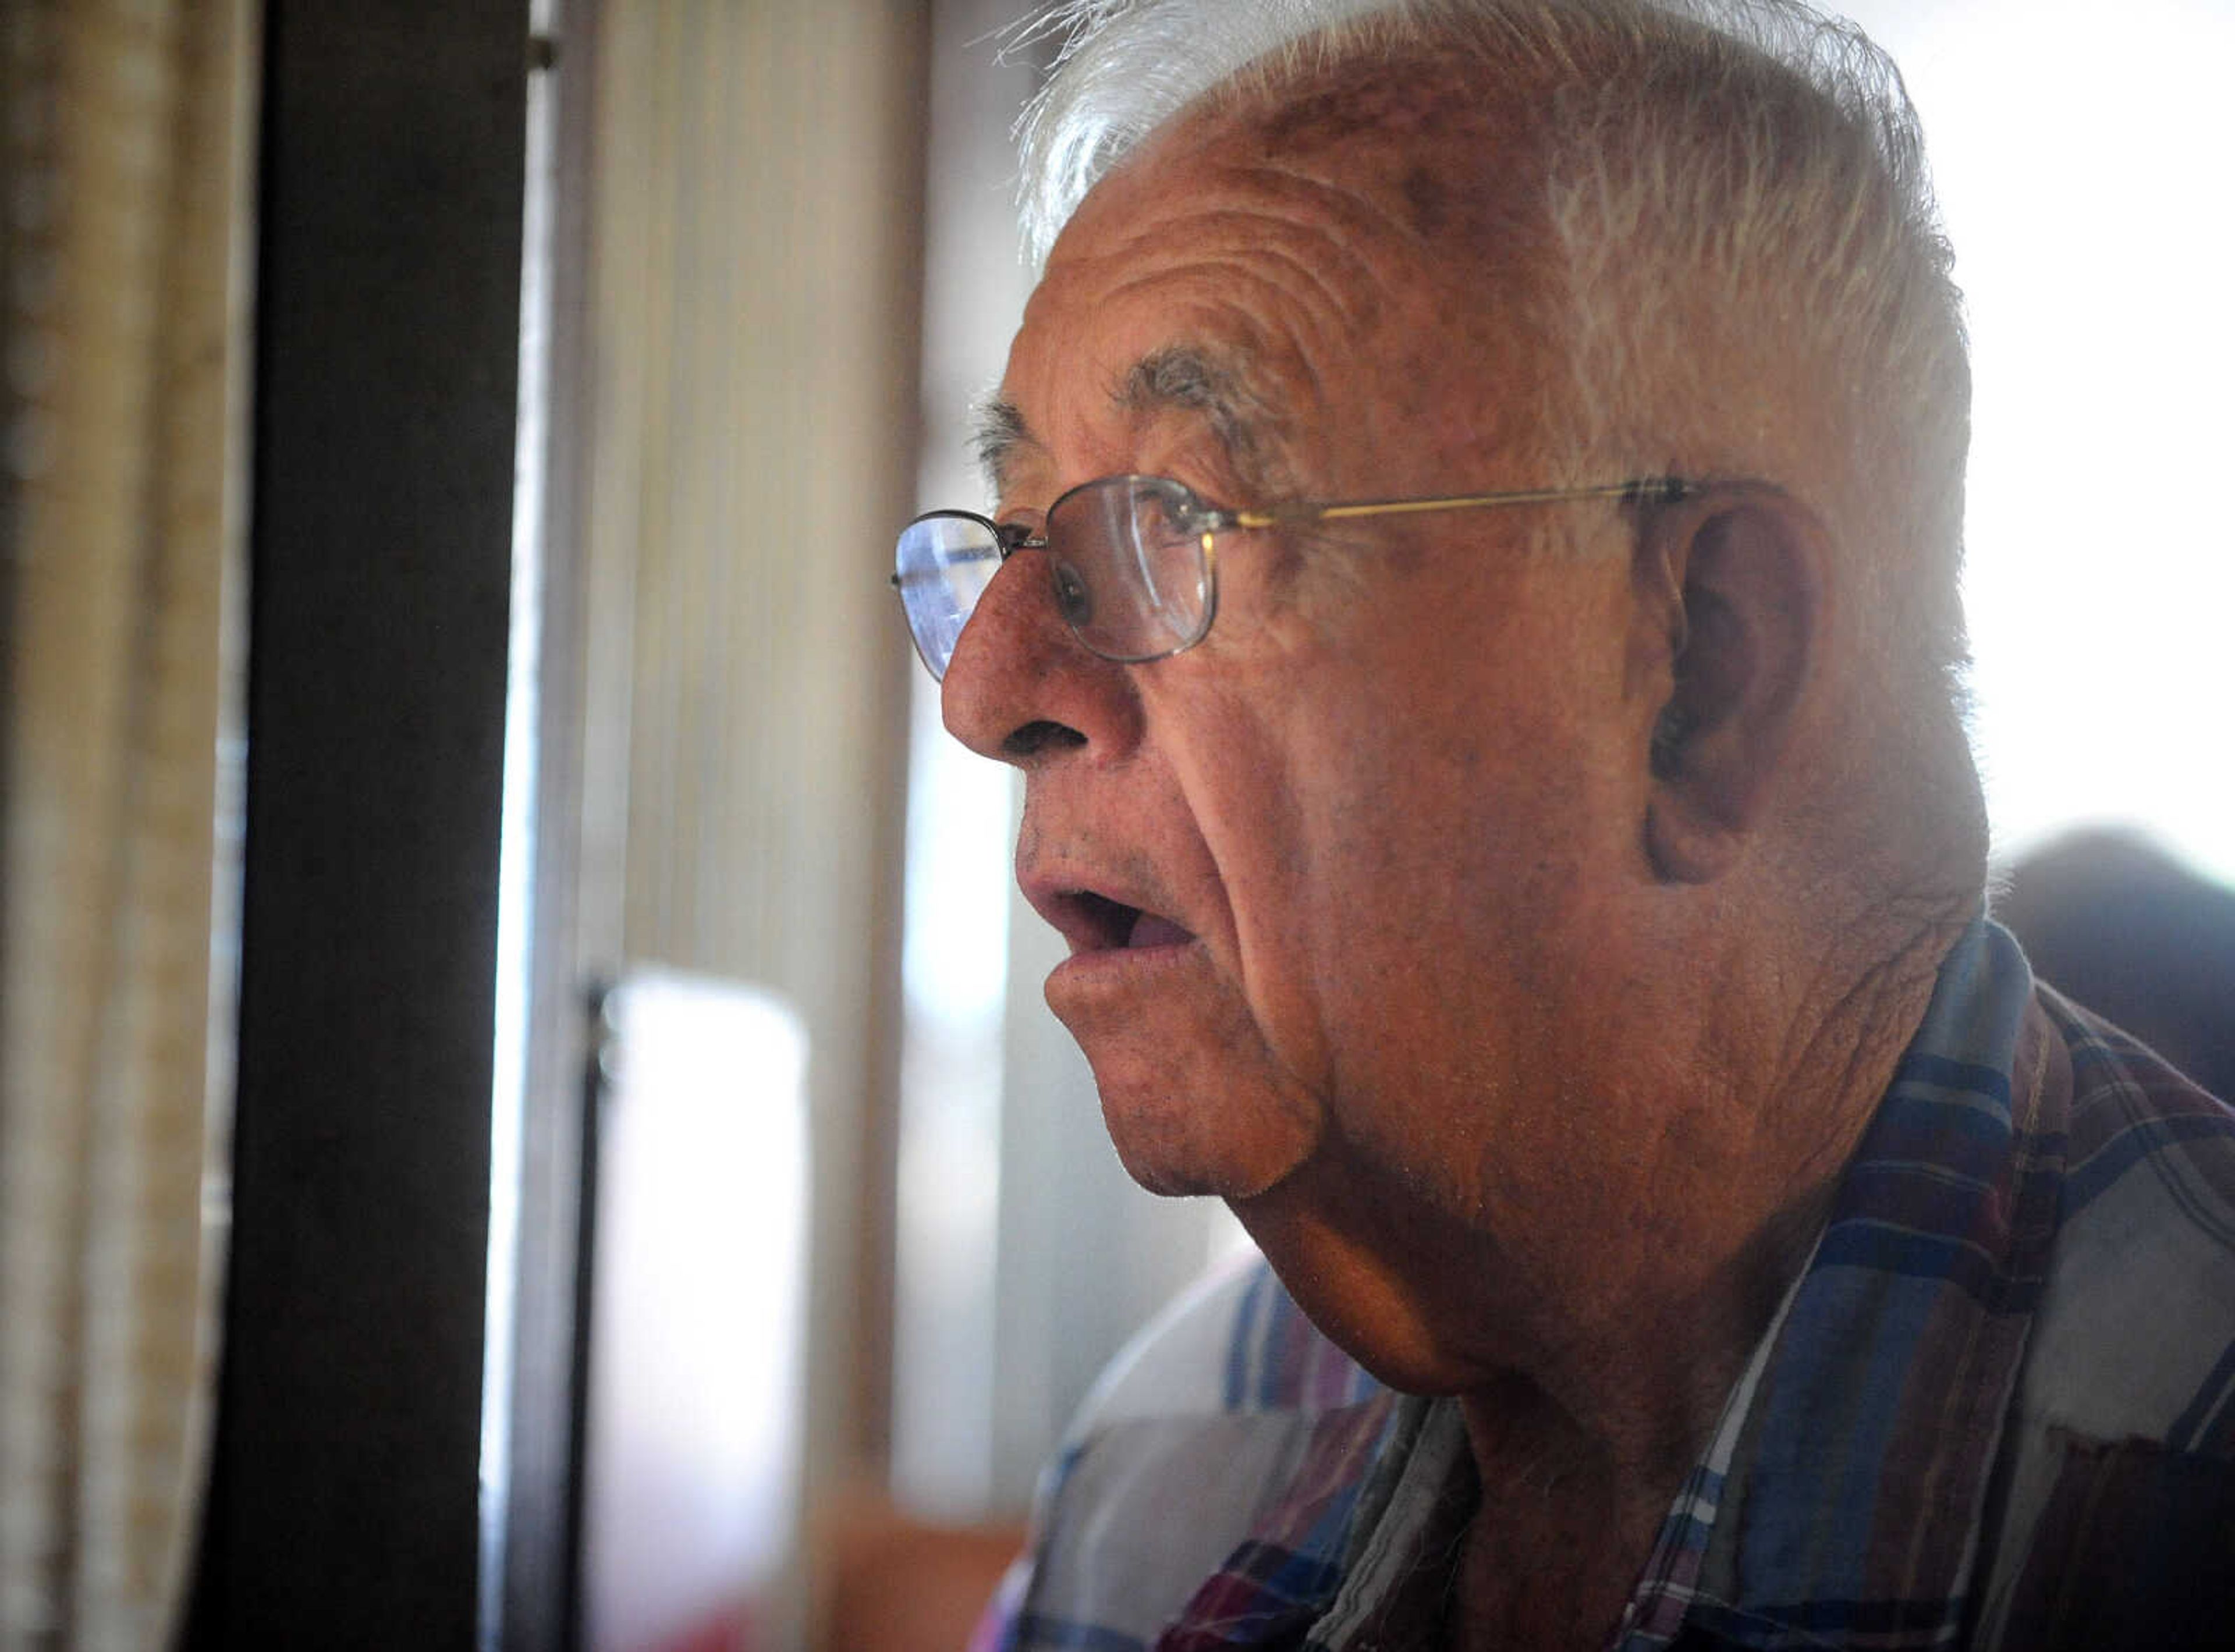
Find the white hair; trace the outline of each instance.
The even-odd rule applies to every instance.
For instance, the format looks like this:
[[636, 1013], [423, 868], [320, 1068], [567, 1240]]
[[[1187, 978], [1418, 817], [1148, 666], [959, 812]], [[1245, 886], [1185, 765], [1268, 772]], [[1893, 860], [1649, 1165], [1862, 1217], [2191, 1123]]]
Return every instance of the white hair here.
[[1006, 50], [1057, 41], [1053, 70], [1019, 122], [1022, 168], [1019, 198], [1026, 242], [1035, 264], [1043, 263], [1053, 240], [1086, 193], [1153, 131], [1197, 99], [1261, 62], [1282, 61], [1306, 38], [1340, 42], [1345, 29], [1375, 15], [1405, 16], [1389, 0], [1261, 0], [1253, 3], [1159, 3], [1155, 0], [1071, 0], [1049, 6], [1009, 31]]
[[[1481, 62], [1491, 87], [1523, 96], [1542, 176], [1498, 178], [1540, 233], [1544, 252], [1515, 268], [1557, 356], [1543, 428], [1552, 458], [1574, 468], [1785, 465], [1837, 525], [1871, 544], [1858, 563], [1877, 650], [1919, 786], [1948, 796], [1983, 848], [1982, 810], [1962, 724], [1964, 646], [1957, 590], [1970, 385], [1960, 304], [1925, 166], [1921, 131], [1895, 66], [1858, 28], [1793, 0], [1069, 0], [1018, 26], [1011, 44], [1057, 43], [1052, 74], [1020, 121], [1020, 205], [1032, 254], [1041, 261], [1087, 192], [1169, 120], [1204, 101], [1276, 100], [1283, 86], [1341, 66], [1440, 56]], [[1734, 408], [1734, 363], [1758, 398]]]

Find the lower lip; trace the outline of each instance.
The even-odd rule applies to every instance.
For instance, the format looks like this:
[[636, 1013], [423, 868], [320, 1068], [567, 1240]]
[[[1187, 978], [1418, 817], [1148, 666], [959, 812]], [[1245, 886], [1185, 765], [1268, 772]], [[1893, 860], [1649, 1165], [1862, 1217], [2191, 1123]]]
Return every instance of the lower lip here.
[[1079, 952], [1059, 962], [1048, 976], [1047, 990], [1085, 990], [1099, 987], [1113, 987], [1141, 975], [1169, 968], [1202, 952], [1200, 940], [1191, 937], [1186, 941], [1142, 947], [1109, 947]]

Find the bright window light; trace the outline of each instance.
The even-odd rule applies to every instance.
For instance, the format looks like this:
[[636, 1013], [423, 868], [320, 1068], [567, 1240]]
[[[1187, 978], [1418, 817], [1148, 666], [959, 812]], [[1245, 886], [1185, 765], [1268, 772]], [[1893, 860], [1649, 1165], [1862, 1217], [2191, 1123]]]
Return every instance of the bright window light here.
[[2225, 92], [2225, 65], [2235, 56], [2235, 10], [2220, 0], [2127, 0], [2115, 9], [2073, 0], [1872, 0], [1850, 9], [1900, 62], [1921, 115], [1970, 314], [1976, 390], [1966, 596], [1975, 658], [1975, 744], [1984, 770], [1998, 856], [2009, 856], [2083, 821], [2137, 825], [2200, 869], [2235, 881], [2235, 763], [2225, 718], [2235, 706], [2235, 653], [2225, 640], [2235, 606], [2235, 534], [2225, 497], [2235, 440], [2235, 308], [2228, 298], [2235, 230], [2225, 167], [2235, 149], [2235, 102]]

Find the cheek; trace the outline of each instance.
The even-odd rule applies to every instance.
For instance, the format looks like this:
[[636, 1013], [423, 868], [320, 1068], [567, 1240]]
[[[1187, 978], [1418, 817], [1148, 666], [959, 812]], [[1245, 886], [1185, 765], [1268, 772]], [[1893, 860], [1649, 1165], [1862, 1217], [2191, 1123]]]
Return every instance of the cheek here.
[[1333, 1098], [1368, 1046], [1422, 1048], [1412, 1015], [1428, 1002], [1422, 987], [1446, 966], [1462, 917], [1453, 897], [1468, 882], [1481, 886], [1475, 869], [1453, 865], [1452, 823], [1435, 811], [1452, 789], [1434, 783], [1391, 741], [1322, 698], [1301, 698], [1297, 721], [1260, 745], [1229, 747], [1201, 775], [1200, 814], [1233, 921], [1234, 970], [1245, 1001], [1275, 1060], [1315, 1094]]
[[1253, 535], [1246, 560], [1239, 555], [1221, 567], [1220, 624], [1229, 628], [1225, 640], [1256, 672], [1283, 674], [1294, 686], [1306, 677], [1349, 668], [1346, 637], [1385, 597], [1385, 586], [1406, 558], [1401, 536], [1390, 536], [1391, 543], [1369, 545], [1361, 534], [1321, 530], [1309, 534], [1269, 534]]
[[1314, 1091], [1327, 1094], [1342, 1065], [1457, 1037], [1487, 1011], [1507, 1021], [1556, 992], [1557, 935], [1573, 928], [1583, 870], [1604, 846], [1611, 812], [1594, 785], [1584, 729], [1562, 708], [1566, 682], [1542, 681], [1512, 665], [1513, 647], [1471, 642], [1461, 629], [1439, 624], [1410, 633], [1396, 627], [1342, 627], [1292, 654], [1261, 632], [1176, 659], [1160, 677], [1166, 745], [1219, 885], [1232, 929], [1227, 964], [1277, 1059]]
[[1217, 888], [1228, 933], [1210, 938], [1215, 952], [1278, 1062], [1311, 1088], [1322, 1067], [1316, 1012], [1310, 993], [1314, 894], [1327, 880], [1325, 847], [1313, 841], [1313, 820], [1329, 780], [1324, 756], [1298, 738], [1280, 712], [1286, 691], [1275, 679], [1252, 675], [1255, 689], [1195, 697], [1189, 728], [1191, 738], [1170, 739], [1173, 766]]
[[1301, 785], [1291, 835], [1302, 872], [1291, 887], [1282, 936], [1310, 973], [1304, 988], [1342, 1040], [1381, 1057], [1440, 1045], [1454, 1053], [1498, 1025], [1508, 1026], [1558, 991], [1553, 959], [1583, 907], [1598, 814], [1570, 733], [1512, 716], [1454, 714], [1454, 698], [1432, 714], [1385, 697], [1321, 702], [1310, 713], [1318, 737], [1299, 758], [1313, 783]]

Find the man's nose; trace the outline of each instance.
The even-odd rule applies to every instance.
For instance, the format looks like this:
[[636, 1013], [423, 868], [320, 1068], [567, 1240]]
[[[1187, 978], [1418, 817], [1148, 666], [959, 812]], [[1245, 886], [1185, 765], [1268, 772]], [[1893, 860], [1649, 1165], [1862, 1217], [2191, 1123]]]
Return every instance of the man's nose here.
[[949, 732], [979, 754], [1027, 769], [1071, 751], [1107, 759], [1137, 740], [1141, 711], [1128, 668], [1095, 655], [1081, 643], [1059, 616], [1043, 553], [1034, 550], [1014, 555], [996, 573], [961, 632], [942, 683], [942, 715]]

